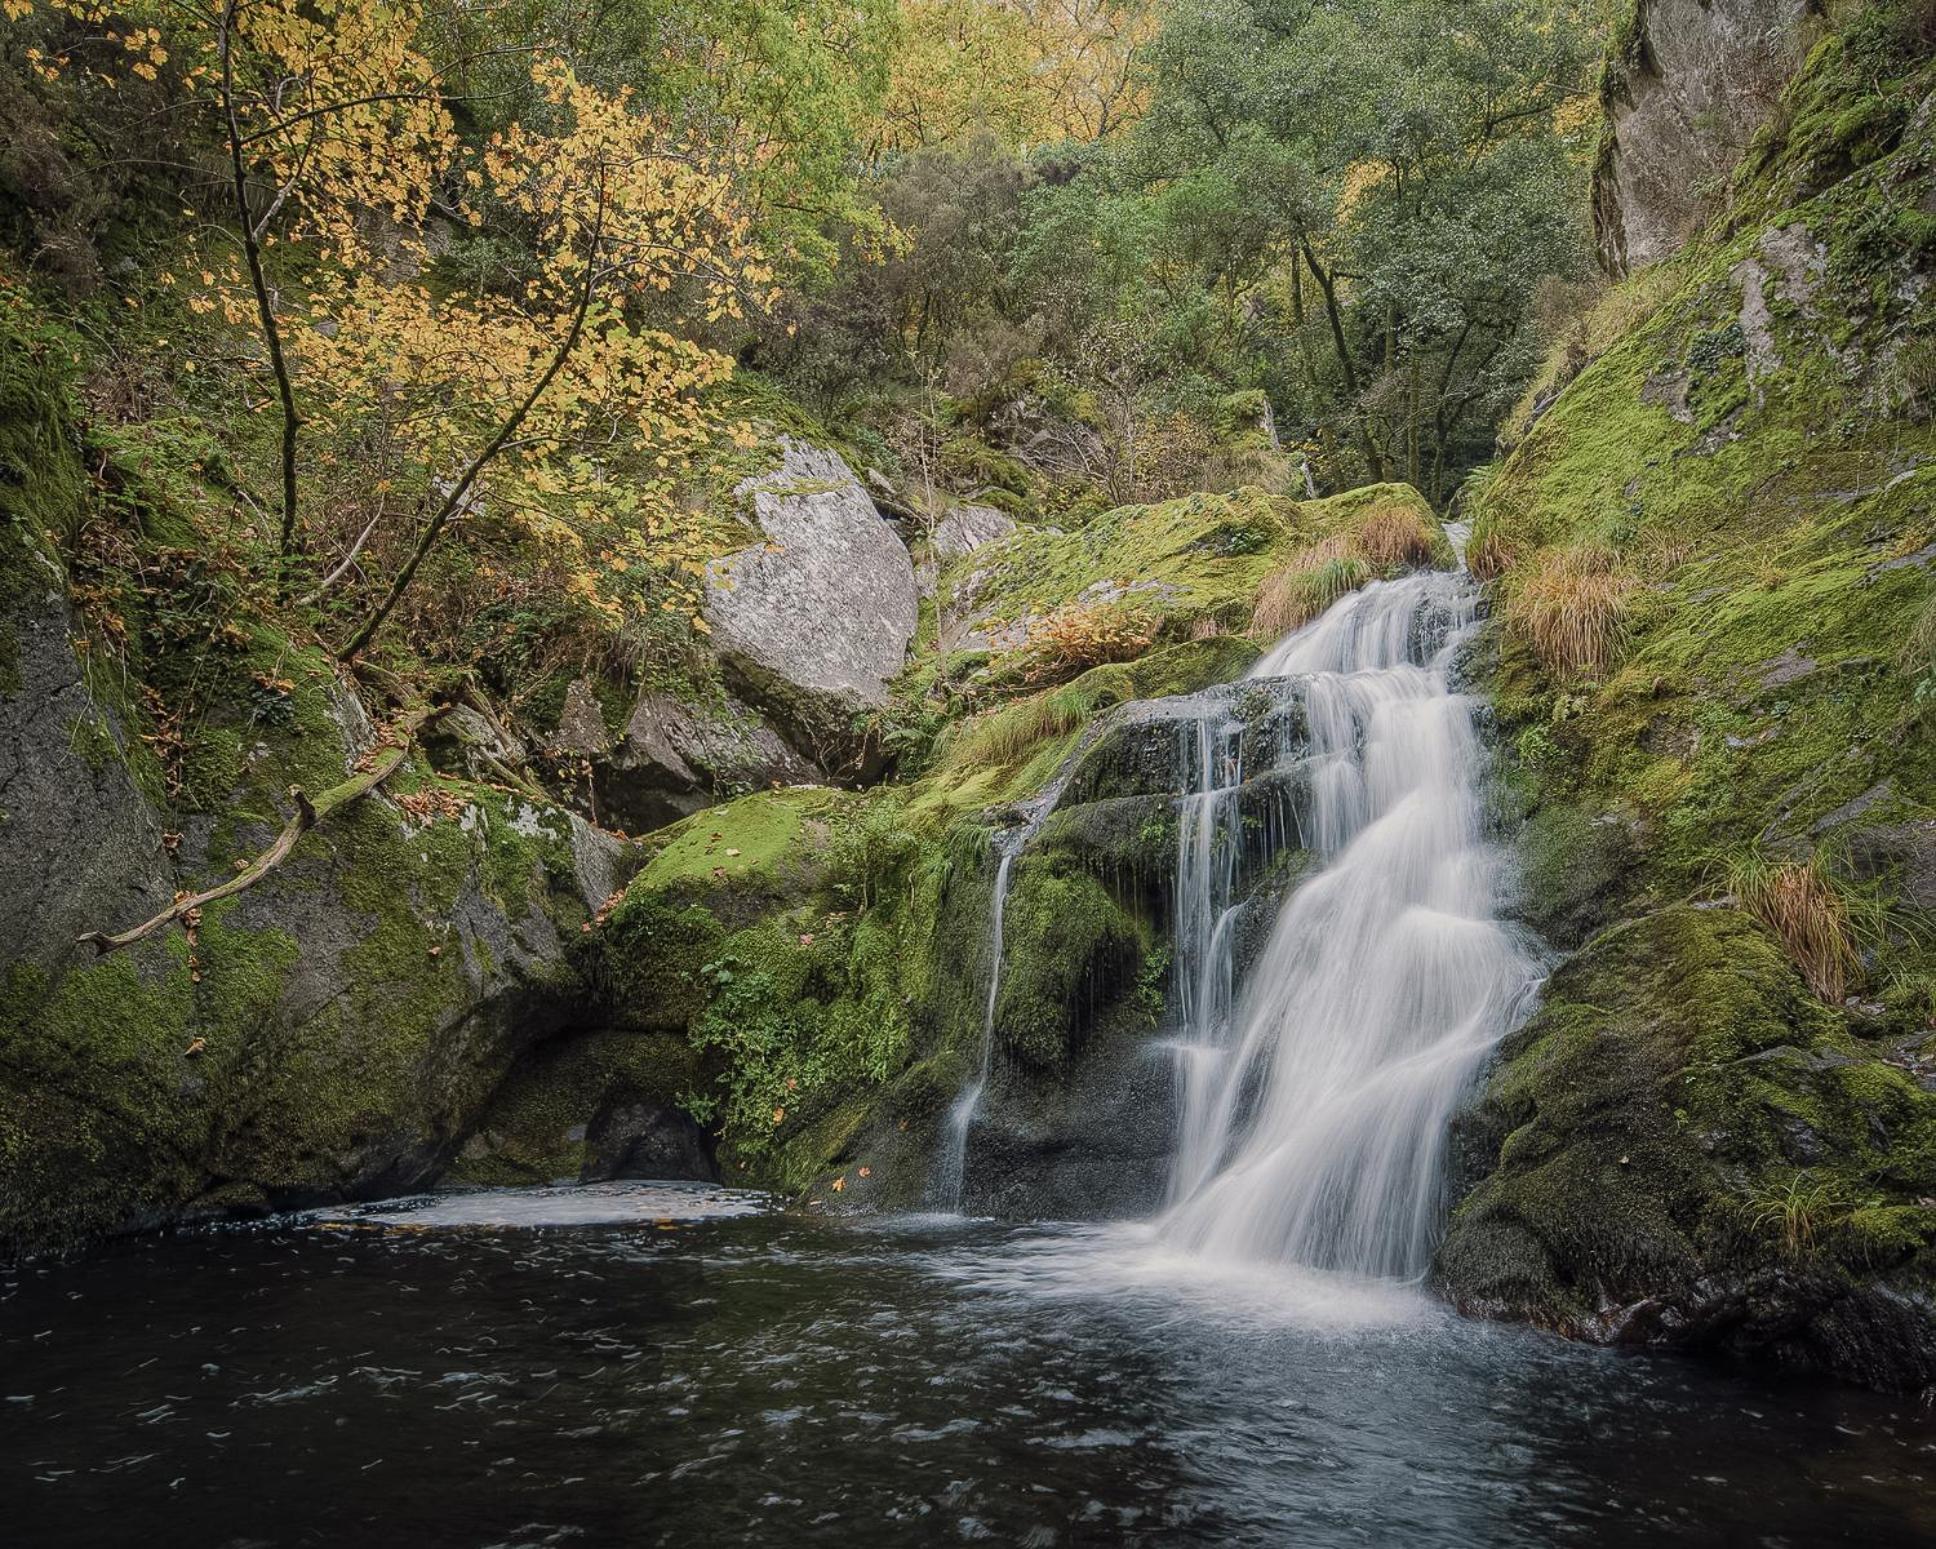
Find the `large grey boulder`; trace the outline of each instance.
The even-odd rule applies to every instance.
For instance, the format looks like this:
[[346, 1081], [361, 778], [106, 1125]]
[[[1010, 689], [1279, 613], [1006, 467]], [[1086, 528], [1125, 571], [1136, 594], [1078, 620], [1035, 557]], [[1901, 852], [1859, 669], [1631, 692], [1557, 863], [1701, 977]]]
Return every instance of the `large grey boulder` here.
[[1608, 129], [1594, 180], [1594, 215], [1601, 261], [1610, 274], [1620, 277], [1675, 253], [1705, 218], [1711, 200], [1753, 133], [1770, 116], [1780, 88], [1819, 36], [1820, 0], [1637, 0], [1620, 54], [1610, 63], [1604, 100]]
[[912, 560], [844, 460], [835, 453], [783, 438], [781, 468], [740, 485], [763, 540], [709, 565], [705, 611], [717, 651], [740, 692], [776, 723], [794, 745], [819, 753], [849, 740], [855, 714], [885, 703], [888, 683], [902, 670], [918, 621], [918, 591]]

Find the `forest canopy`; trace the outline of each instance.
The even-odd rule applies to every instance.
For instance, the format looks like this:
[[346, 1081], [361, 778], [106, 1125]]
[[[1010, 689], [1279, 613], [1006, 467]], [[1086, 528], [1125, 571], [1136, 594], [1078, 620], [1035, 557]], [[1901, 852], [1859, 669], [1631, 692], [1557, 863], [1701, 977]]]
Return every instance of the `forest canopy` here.
[[954, 496], [1075, 522], [1125, 502], [1249, 485], [1305, 496], [1405, 478], [1443, 508], [1493, 451], [1493, 427], [1526, 389], [1556, 319], [1593, 283], [1582, 193], [1598, 129], [1595, 89], [1605, 19], [1584, 0], [814, 0], [523, 1], [470, 9], [340, 1], [6, 0], [3, 202], [28, 283], [62, 289], [112, 349], [92, 388], [159, 466], [230, 469], [237, 499], [221, 537], [239, 573], [314, 612], [318, 634], [351, 658], [400, 625], [416, 653], [458, 665], [509, 652], [650, 655], [704, 630], [695, 587], [714, 542], [714, 488], [755, 417], [792, 404], [867, 457], [906, 507]]

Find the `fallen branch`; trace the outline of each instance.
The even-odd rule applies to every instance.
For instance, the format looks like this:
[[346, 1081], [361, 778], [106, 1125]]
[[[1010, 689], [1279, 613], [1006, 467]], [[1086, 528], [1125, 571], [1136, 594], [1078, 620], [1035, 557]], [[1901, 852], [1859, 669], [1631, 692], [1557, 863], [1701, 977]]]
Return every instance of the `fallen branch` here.
[[300, 600], [301, 606], [313, 606], [351, 569], [364, 546], [385, 514], [384, 503], [380, 500], [377, 512], [355, 540], [343, 560], [322, 579], [318, 586]]
[[76, 939], [78, 943], [92, 945], [100, 956], [133, 944], [213, 902], [234, 896], [255, 885], [283, 862], [304, 834], [336, 811], [351, 804], [378, 788], [401, 766], [419, 729], [443, 713], [443, 707], [412, 710], [388, 728], [368, 768], [312, 799], [298, 786], [290, 789], [297, 808], [271, 846], [234, 877], [201, 893], [180, 895], [170, 907], [148, 921], [115, 935], [89, 931]]

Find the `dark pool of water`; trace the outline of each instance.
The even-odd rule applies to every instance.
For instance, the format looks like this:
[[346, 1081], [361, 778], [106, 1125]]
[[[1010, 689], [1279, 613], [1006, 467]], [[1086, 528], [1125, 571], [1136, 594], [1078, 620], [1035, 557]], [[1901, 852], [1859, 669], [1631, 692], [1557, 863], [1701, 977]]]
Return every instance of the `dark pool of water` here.
[[1936, 1420], [1913, 1404], [1812, 1383], [1752, 1378], [1687, 1361], [1610, 1356], [1516, 1330], [1463, 1323], [1406, 1293], [1261, 1275], [1203, 1278], [1131, 1229], [1042, 1229], [920, 1221], [836, 1224], [773, 1216], [671, 1221], [649, 1200], [569, 1225], [315, 1223], [128, 1243], [78, 1265], [0, 1271], [0, 1542], [10, 1546], [923, 1545], [1926, 1545], [1936, 1540]]

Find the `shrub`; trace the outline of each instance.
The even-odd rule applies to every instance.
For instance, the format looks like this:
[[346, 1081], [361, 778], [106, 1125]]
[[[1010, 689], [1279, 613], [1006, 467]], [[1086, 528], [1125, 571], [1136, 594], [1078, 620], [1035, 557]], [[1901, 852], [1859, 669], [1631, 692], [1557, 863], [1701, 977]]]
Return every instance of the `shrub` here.
[[1517, 576], [1506, 610], [1507, 629], [1530, 646], [1549, 671], [1568, 676], [1599, 673], [1609, 665], [1623, 643], [1634, 590], [1633, 578], [1618, 567], [1610, 551], [1584, 544], [1573, 548], [1541, 550]]
[[1030, 685], [1060, 683], [1100, 665], [1131, 661], [1145, 652], [1157, 639], [1162, 620], [1152, 612], [1118, 603], [1064, 606], [1033, 624], [1019, 655], [1020, 677]]

